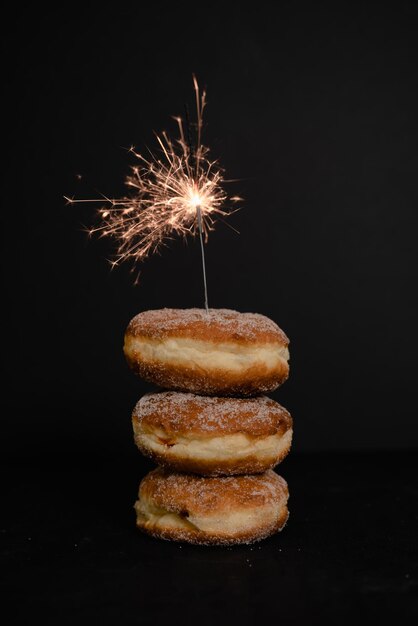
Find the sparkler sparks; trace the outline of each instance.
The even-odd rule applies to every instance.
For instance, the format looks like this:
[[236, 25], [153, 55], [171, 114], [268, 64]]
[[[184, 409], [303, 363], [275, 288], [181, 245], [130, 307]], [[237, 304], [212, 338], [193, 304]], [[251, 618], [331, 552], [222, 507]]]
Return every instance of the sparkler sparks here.
[[[118, 199], [103, 198], [94, 200], [77, 200], [66, 198], [68, 202], [100, 202], [106, 205], [98, 210], [102, 224], [91, 229], [90, 234], [97, 233], [101, 236], [109, 236], [117, 241], [116, 255], [112, 265], [117, 265], [123, 261], [141, 262], [149, 255], [157, 251], [174, 235], [185, 237], [200, 234], [205, 288], [205, 305], [208, 309], [204, 257], [203, 239], [207, 240], [209, 232], [214, 229], [215, 220], [231, 213], [225, 206], [228, 196], [221, 185], [224, 181], [223, 172], [217, 162], [209, 158], [209, 149], [202, 144], [203, 113], [206, 105], [206, 91], [200, 92], [197, 80], [193, 76], [196, 104], [195, 145], [193, 145], [190, 136], [190, 124], [185, 125], [180, 117], [174, 118], [178, 126], [178, 138], [173, 141], [165, 131], [156, 137], [160, 152], [147, 158], [130, 148], [138, 161], [125, 183], [131, 188], [132, 194]], [[241, 198], [235, 196], [228, 198], [231, 203], [239, 202]]]

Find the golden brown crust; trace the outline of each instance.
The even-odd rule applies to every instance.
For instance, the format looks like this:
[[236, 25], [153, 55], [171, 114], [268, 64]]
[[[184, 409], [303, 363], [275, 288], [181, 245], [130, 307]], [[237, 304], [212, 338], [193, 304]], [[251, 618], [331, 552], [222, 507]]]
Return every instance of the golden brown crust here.
[[242, 398], [210, 397], [187, 393], [165, 391], [163, 392], [146, 394], [139, 401], [135, 407], [132, 416], [133, 421], [141, 424], [143, 430], [153, 430], [158, 429], [166, 433], [168, 438], [172, 435], [178, 435], [192, 434], [211, 437], [241, 433], [253, 437], [264, 437], [276, 434], [285, 434], [292, 426], [292, 419], [288, 411], [277, 402], [265, 396], [259, 396], [251, 398]]
[[192, 474], [184, 474], [168, 471], [160, 467], [152, 471], [142, 480], [139, 491], [139, 496], [152, 500], [155, 506], [179, 514], [187, 513], [194, 516], [204, 516], [209, 514], [222, 513], [229, 510], [260, 507], [281, 501], [286, 503], [288, 496], [288, 490], [287, 485], [283, 478], [271, 470], [260, 475], [244, 475], [232, 477], [203, 477]]
[[219, 309], [212, 309], [207, 312], [201, 309], [162, 309], [142, 312], [131, 320], [125, 334], [124, 350], [126, 358], [132, 370], [144, 379], [165, 388], [190, 391], [207, 395], [242, 395], [247, 396], [273, 391], [287, 379], [289, 370], [288, 359], [288, 339], [282, 330], [271, 320], [263, 315]]
[[282, 406], [270, 398], [262, 396], [247, 399], [199, 396], [194, 394], [166, 391], [146, 394], [137, 404], [132, 415], [135, 443], [144, 455], [150, 457], [158, 464], [178, 471], [213, 476], [261, 473], [274, 467], [283, 460], [290, 450], [292, 430], [292, 417]]
[[257, 531], [243, 532], [238, 532], [232, 536], [228, 534], [219, 533], [215, 534], [200, 533], [186, 529], [164, 529], [150, 528], [137, 521], [137, 528], [152, 537], [165, 540], [181, 542], [185, 542], [196, 545], [204, 545], [209, 546], [214, 545], [223, 546], [255, 543], [283, 530], [289, 516], [289, 512], [285, 504], [280, 514], [274, 524], [257, 529]]
[[144, 361], [139, 354], [128, 350], [129, 344], [128, 340], [125, 344], [125, 355], [131, 369], [144, 380], [162, 387], [177, 390], [183, 390], [207, 395], [250, 396], [273, 391], [287, 380], [289, 373], [289, 364], [282, 359], [273, 370], [260, 363], [242, 371], [234, 372], [211, 368], [203, 372], [199, 369], [166, 362]]
[[218, 342], [251, 343], [269, 343], [273, 342], [286, 347], [289, 341], [284, 332], [271, 320], [265, 316], [255, 313], [243, 313], [226, 309], [210, 309], [208, 313], [203, 309], [171, 309], [167, 308], [141, 312], [131, 320], [126, 331], [127, 335], [160, 340], [173, 337], [190, 338], [198, 340]]
[[[288, 498], [288, 489], [285, 480], [270, 470], [261, 475], [214, 478], [204, 478], [187, 474], [171, 473], [161, 468], [157, 468], [145, 477], [141, 483], [139, 491], [139, 499], [135, 505], [137, 512], [137, 527], [154, 537], [205, 545], [228, 545], [258, 541], [282, 529], [288, 518], [287, 502]], [[153, 514], [158, 516], [153, 521]], [[231, 514], [236, 516], [231, 519]]]

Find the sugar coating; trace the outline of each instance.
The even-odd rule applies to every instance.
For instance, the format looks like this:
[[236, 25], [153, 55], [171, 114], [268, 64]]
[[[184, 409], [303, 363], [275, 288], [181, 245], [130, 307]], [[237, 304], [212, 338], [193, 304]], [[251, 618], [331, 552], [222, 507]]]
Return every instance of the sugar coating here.
[[[223, 515], [234, 509], [248, 510], [270, 508], [277, 512], [275, 519], [247, 532], [244, 525], [229, 536], [207, 534], [203, 531], [142, 528], [150, 534], [165, 539], [185, 540], [193, 543], [226, 545], [257, 541], [283, 528], [288, 516], [287, 505], [288, 491], [286, 481], [270, 469], [262, 474], [252, 475], [204, 477], [157, 468], [145, 477], [140, 485], [139, 498], [165, 510], [183, 517]], [[268, 431], [277, 432], [278, 427], [291, 428], [291, 417], [284, 408], [265, 396], [242, 398], [202, 397], [195, 394], [168, 391], [157, 394], [147, 394], [136, 405], [132, 416], [140, 421], [157, 415], [174, 431], [181, 431], [185, 426], [209, 435], [220, 430], [225, 433], [242, 432], [252, 434], [264, 434]], [[136, 337], [159, 341], [181, 337], [217, 343], [227, 342], [254, 347], [270, 344], [287, 347], [289, 341], [284, 332], [271, 319], [256, 313], [245, 313], [224, 309], [160, 309], [140, 313], [129, 322], [126, 336]], [[163, 363], [130, 363], [131, 367], [146, 379], [166, 387], [211, 394], [234, 393], [246, 395], [273, 390], [286, 379], [288, 372], [287, 357], [279, 369], [268, 377], [262, 369], [251, 371], [251, 380], [222, 380], [216, 371], [215, 379], [206, 372], [182, 371], [177, 367], [169, 368]]]
[[215, 329], [232, 340], [258, 341], [263, 335], [270, 340], [274, 338], [287, 345], [288, 339], [283, 331], [279, 328], [277, 324], [267, 317], [257, 313], [242, 313], [227, 309], [212, 309], [207, 310], [198, 308], [184, 309], [177, 309], [166, 308], [141, 312], [132, 319], [128, 327], [128, 333], [135, 335], [145, 334], [157, 339], [166, 337], [180, 332], [187, 335], [189, 329], [203, 328], [208, 330]]
[[264, 395], [251, 398], [234, 398], [211, 396], [204, 396], [188, 393], [169, 391], [147, 394], [140, 399], [134, 408], [133, 417], [140, 422], [152, 417], [152, 423], [158, 425], [171, 432], [180, 434], [187, 430], [204, 435], [242, 433], [254, 436], [265, 436], [288, 430], [292, 424], [291, 416], [280, 404]]
[[222, 477], [201, 477], [196, 475], [171, 472], [161, 468], [157, 468], [148, 474], [141, 483], [139, 492], [140, 498], [146, 491], [146, 496], [151, 499], [156, 505], [173, 512], [181, 514], [186, 508], [192, 515], [212, 514], [216, 511], [259, 506], [276, 506], [279, 501], [286, 501], [288, 496], [287, 481], [270, 469], [263, 474]]

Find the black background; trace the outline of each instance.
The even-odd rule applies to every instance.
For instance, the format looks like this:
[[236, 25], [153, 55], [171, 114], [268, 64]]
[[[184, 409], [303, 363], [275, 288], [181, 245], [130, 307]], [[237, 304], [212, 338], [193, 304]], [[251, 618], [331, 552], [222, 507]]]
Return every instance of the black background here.
[[291, 379], [274, 395], [295, 415], [295, 450], [409, 447], [418, 443], [415, 398], [417, 339], [417, 130], [416, 9], [412, 3], [390, 8], [371, 3], [362, 6], [284, 3], [273, 11], [265, 4], [251, 10], [234, 3], [196, 8], [147, 6], [43, 9], [17, 16], [7, 27], [6, 48], [7, 116], [6, 185], [3, 191], [5, 246], [2, 259], [6, 285], [7, 334], [13, 341], [7, 369], [18, 376], [7, 396], [6, 426], [19, 446], [60, 438], [60, 447], [68, 445], [114, 453], [132, 452], [129, 411], [145, 388], [129, 374], [121, 352], [124, 330], [132, 315], [149, 308], [203, 306], [198, 241], [177, 242], [143, 264], [140, 287], [134, 287], [127, 266], [111, 272], [106, 260], [114, 251], [111, 240], [89, 240], [81, 228], [97, 223], [94, 205], [64, 205], [63, 194], [85, 198], [124, 195], [124, 178], [134, 161], [125, 149], [133, 144], [140, 150], [155, 145], [153, 130], [176, 130], [170, 115], [182, 114], [185, 101], [193, 106], [192, 71], [208, 91], [205, 139], [231, 179], [241, 179], [227, 188], [245, 197], [242, 210], [227, 220], [241, 235], [221, 223], [210, 238], [207, 253], [210, 306], [266, 313], [286, 331], [291, 341]]
[[[205, 596], [211, 619], [222, 619], [222, 605], [233, 615], [239, 602], [241, 623], [262, 613], [281, 588], [285, 616], [293, 623], [315, 623], [331, 616], [352, 621], [358, 614], [406, 616], [404, 598], [416, 588], [409, 558], [417, 516], [409, 510], [417, 489], [413, 485], [413, 455], [388, 452], [417, 447], [416, 395], [417, 315], [418, 91], [416, 64], [417, 9], [415, 3], [285, 3], [244, 6], [240, 3], [176, 5], [143, 4], [19, 9], [4, 23], [3, 204], [3, 305], [7, 383], [3, 398], [1, 450], [12, 498], [3, 532], [12, 536], [10, 595], [22, 618], [39, 613], [65, 623], [96, 617], [103, 606], [102, 623], [115, 623], [118, 613], [134, 615], [137, 592], [143, 609], [165, 621], [170, 611], [191, 621]], [[295, 417], [294, 453], [282, 466], [293, 495], [292, 521], [282, 537], [265, 542], [250, 571], [253, 553], [244, 548], [224, 552], [165, 545], [135, 535], [132, 507], [139, 478], [150, 465], [141, 459], [132, 442], [130, 411], [147, 387], [130, 373], [122, 355], [123, 332], [132, 315], [150, 308], [203, 306], [198, 241], [176, 242], [143, 264], [139, 288], [125, 266], [109, 272], [110, 240], [88, 240], [82, 226], [96, 223], [92, 205], [65, 206], [64, 194], [83, 198], [124, 195], [124, 178], [134, 161], [125, 148], [154, 146], [153, 130], [176, 130], [170, 116], [193, 104], [192, 71], [208, 90], [205, 140], [235, 183], [229, 189], [245, 198], [241, 211], [228, 219], [239, 235], [220, 222], [206, 249], [210, 305], [267, 314], [284, 329], [291, 339], [291, 377], [274, 395]], [[150, 600], [163, 570], [157, 610]]]

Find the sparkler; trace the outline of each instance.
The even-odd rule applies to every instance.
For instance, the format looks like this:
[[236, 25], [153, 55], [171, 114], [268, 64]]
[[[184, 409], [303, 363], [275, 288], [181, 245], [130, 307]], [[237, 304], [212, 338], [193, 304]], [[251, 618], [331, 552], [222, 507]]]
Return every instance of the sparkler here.
[[[209, 159], [209, 149], [202, 144], [203, 114], [206, 104], [206, 91], [200, 93], [198, 81], [193, 77], [196, 104], [195, 145], [191, 142], [190, 123], [187, 117], [185, 125], [180, 117], [175, 117], [178, 127], [178, 138], [173, 141], [166, 132], [156, 135], [160, 153], [151, 153], [147, 159], [133, 148], [129, 149], [139, 161], [126, 179], [126, 183], [132, 190], [132, 195], [116, 199], [105, 198], [86, 200], [65, 199], [70, 203], [81, 202], [99, 202], [107, 204], [98, 210], [103, 224], [89, 230], [90, 234], [98, 233], [102, 236], [109, 236], [117, 241], [116, 257], [111, 265], [117, 265], [123, 261], [133, 261], [135, 265], [162, 247], [175, 234], [183, 237], [199, 235], [202, 261], [205, 307], [208, 312], [208, 302], [204, 245], [207, 241], [209, 232], [213, 230], [216, 218], [221, 218], [231, 213], [224, 207], [228, 197], [221, 184], [225, 182], [223, 172], [216, 160]], [[228, 201], [235, 203], [242, 199], [233, 195]]]

